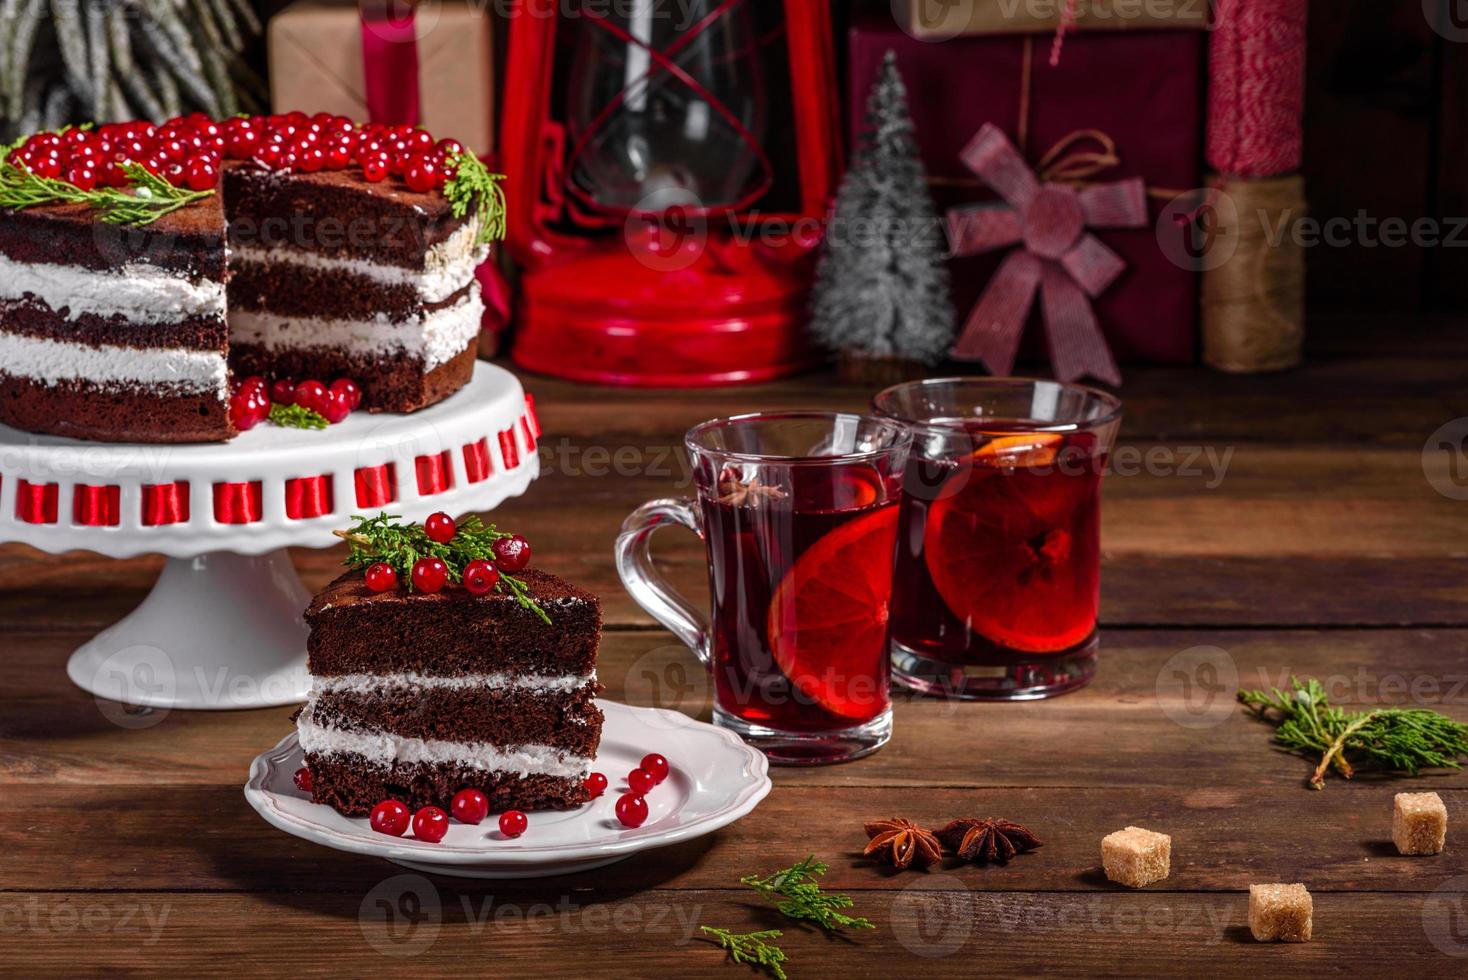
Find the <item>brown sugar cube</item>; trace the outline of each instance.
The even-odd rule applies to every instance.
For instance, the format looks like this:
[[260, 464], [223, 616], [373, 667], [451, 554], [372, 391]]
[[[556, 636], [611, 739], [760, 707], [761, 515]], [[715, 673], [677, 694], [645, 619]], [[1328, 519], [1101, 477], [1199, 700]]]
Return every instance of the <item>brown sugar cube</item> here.
[[1135, 826], [1130, 826], [1102, 838], [1102, 858], [1105, 875], [1112, 881], [1134, 888], [1139, 888], [1167, 878], [1170, 872], [1171, 837]]
[[1428, 855], [1440, 853], [1444, 849], [1447, 824], [1447, 812], [1443, 801], [1436, 792], [1419, 793], [1399, 793], [1395, 795], [1392, 825], [1392, 838], [1399, 852], [1404, 855]]
[[1275, 884], [1250, 884], [1248, 916], [1249, 926], [1254, 938], [1259, 941], [1304, 942], [1310, 940], [1312, 933], [1313, 899], [1303, 884]]

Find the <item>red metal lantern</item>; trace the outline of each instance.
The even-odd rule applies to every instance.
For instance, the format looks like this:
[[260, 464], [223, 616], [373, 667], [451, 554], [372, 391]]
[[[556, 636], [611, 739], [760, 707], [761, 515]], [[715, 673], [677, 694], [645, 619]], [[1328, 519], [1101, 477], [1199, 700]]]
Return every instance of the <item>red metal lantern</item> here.
[[756, 381], [801, 370], [820, 359], [804, 335], [813, 253], [839, 172], [839, 134], [829, 4], [821, 0], [623, 0], [619, 3], [590, 2], [568, 10], [564, 4], [525, 2], [511, 16], [501, 151], [508, 178], [508, 248], [522, 268], [513, 359], [525, 369], [586, 381], [647, 385], [696, 385]]

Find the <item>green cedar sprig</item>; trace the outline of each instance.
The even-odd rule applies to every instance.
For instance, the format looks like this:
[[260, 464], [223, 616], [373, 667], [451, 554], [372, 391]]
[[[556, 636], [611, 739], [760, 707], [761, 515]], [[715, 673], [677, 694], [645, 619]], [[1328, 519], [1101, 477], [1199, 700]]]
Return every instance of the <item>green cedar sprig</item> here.
[[176, 187], [148, 171], [140, 164], [129, 161], [121, 165], [129, 180], [129, 188], [97, 187], [89, 191], [59, 179], [42, 177], [11, 160], [12, 153], [25, 142], [20, 140], [0, 148], [0, 209], [17, 210], [40, 205], [63, 203], [80, 203], [98, 210], [103, 221], [110, 224], [141, 226], [149, 224], [161, 217], [213, 194], [214, 190], [194, 191]]
[[490, 172], [475, 154], [466, 150], [455, 154], [446, 160], [446, 165], [455, 175], [444, 184], [443, 192], [455, 217], [464, 217], [472, 208], [477, 214], [479, 227], [476, 243], [482, 244], [503, 239], [506, 231], [506, 207], [503, 189], [500, 183], [505, 175]]
[[[411, 568], [422, 557], [437, 557], [445, 563], [450, 581], [461, 582], [464, 566], [477, 559], [494, 561], [493, 545], [496, 541], [513, 536], [511, 532], [503, 531], [473, 515], [458, 522], [455, 536], [445, 544], [430, 539], [420, 524], [403, 522], [398, 515], [390, 515], [384, 512], [374, 517], [353, 515], [354, 526], [348, 530], [334, 532], [351, 546], [344, 564], [353, 570], [363, 570], [377, 563], [387, 563], [412, 589]], [[531, 596], [528, 586], [513, 574], [501, 573], [495, 589], [511, 596], [523, 607], [534, 612], [548, 625], [551, 621], [549, 615]]]
[[1358, 764], [1414, 776], [1423, 768], [1460, 768], [1458, 758], [1468, 756], [1468, 726], [1429, 709], [1385, 708], [1353, 713], [1331, 706], [1323, 684], [1312, 677], [1303, 682], [1291, 676], [1291, 691], [1240, 691], [1237, 698], [1257, 716], [1276, 725], [1275, 741], [1291, 752], [1320, 757], [1309, 786], [1322, 791], [1327, 773], [1333, 768], [1347, 780], [1352, 777]]
[[766, 940], [781, 938], [781, 930], [768, 930], [739, 934], [723, 929], [707, 926], [700, 926], [701, 930], [728, 952], [730, 960], [735, 963], [747, 963], [765, 971], [778, 980], [789, 980], [783, 968], [787, 956], [780, 947]]
[[288, 405], [273, 403], [269, 412], [268, 421], [276, 426], [318, 430], [327, 428], [330, 422], [318, 412], [297, 404]]
[[817, 879], [828, 871], [828, 865], [817, 861], [813, 854], [790, 867], [764, 877], [752, 875], [741, 877], [741, 883], [755, 889], [788, 918], [810, 920], [829, 931], [847, 928], [874, 929], [874, 925], [866, 918], [849, 916], [839, 911], [853, 906], [853, 900], [845, 894], [831, 894], [823, 892]]

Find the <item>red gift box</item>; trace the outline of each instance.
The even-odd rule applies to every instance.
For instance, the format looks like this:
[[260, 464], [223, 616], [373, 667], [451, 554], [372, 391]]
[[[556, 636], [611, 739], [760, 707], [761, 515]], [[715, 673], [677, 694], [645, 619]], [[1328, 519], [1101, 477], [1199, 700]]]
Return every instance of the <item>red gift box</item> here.
[[[914, 38], [881, 17], [854, 23], [849, 34], [850, 135], [859, 133], [868, 92], [887, 50], [894, 50], [907, 90], [918, 142], [939, 209], [998, 199], [960, 160], [961, 150], [990, 121], [1007, 133], [1032, 165], [1060, 141], [1082, 130], [1099, 130], [1114, 141], [1120, 163], [1092, 177], [1099, 182], [1140, 176], [1148, 188], [1149, 220], [1145, 228], [1104, 230], [1097, 235], [1125, 262], [1126, 269], [1093, 303], [1094, 313], [1117, 360], [1187, 362], [1196, 358], [1197, 273], [1188, 267], [1187, 228], [1173, 220], [1157, 221], [1171, 198], [1201, 186], [1204, 33], [1191, 30], [1067, 34], [1057, 66], [1049, 65], [1049, 35], [962, 36], [935, 43]], [[951, 260], [953, 296], [960, 326], [1007, 252], [1001, 251]], [[1042, 331], [1037, 308], [1026, 326], [1025, 355], [1043, 353]]]

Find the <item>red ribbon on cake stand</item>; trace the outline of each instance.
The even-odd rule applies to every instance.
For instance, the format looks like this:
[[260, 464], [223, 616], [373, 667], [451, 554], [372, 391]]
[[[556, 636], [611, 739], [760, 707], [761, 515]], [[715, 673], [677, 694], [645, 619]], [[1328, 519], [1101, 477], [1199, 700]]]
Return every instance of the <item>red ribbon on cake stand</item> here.
[[[1115, 158], [1106, 135], [1086, 130], [1067, 137], [1046, 154], [1037, 175], [998, 126], [986, 124], [960, 154], [965, 164], [1001, 197], [1005, 204], [984, 204], [951, 209], [946, 213], [952, 254], [966, 256], [1018, 245], [1001, 263], [968, 318], [951, 355], [958, 359], [979, 360], [995, 375], [1011, 374], [1027, 318], [1038, 292], [1055, 376], [1067, 382], [1089, 375], [1116, 386], [1121, 381], [1120, 373], [1090, 305], [1125, 270], [1125, 263], [1088, 229], [1141, 227], [1147, 223], [1146, 188], [1141, 178], [1082, 184], [1074, 182], [1080, 174], [1093, 172], [1098, 162]], [[1102, 154], [1065, 151], [1085, 138], [1102, 143]]]

